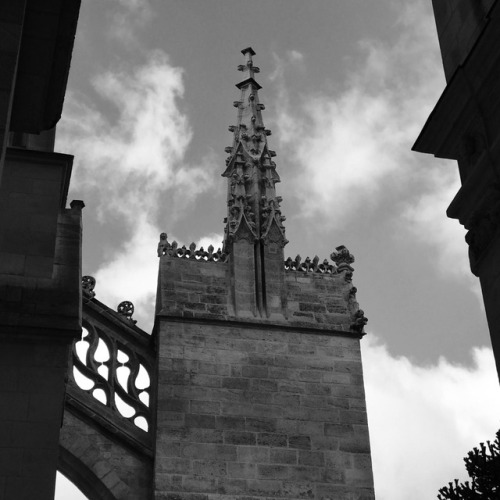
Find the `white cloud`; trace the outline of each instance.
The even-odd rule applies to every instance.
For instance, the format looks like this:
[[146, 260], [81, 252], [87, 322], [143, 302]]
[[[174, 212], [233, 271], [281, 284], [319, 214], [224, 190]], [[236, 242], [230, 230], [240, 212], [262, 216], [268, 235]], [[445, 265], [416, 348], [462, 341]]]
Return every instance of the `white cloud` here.
[[213, 246], [215, 251], [222, 247], [223, 235], [216, 233], [212, 233], [203, 237], [198, 241], [197, 248], [203, 247], [206, 251], [211, 244]]
[[[118, 249], [109, 261], [104, 263], [95, 274], [96, 284], [96, 298], [115, 310], [120, 301], [128, 300], [134, 304], [135, 310], [133, 318], [138, 321], [137, 325], [149, 333], [153, 325], [159, 261], [157, 255], [157, 246], [159, 239], [159, 230], [147, 220], [143, 219], [138, 221], [137, 227], [131, 239], [122, 248]], [[206, 250], [213, 244], [215, 251], [221, 246], [222, 238], [221, 234], [212, 233], [199, 239], [196, 243], [198, 249], [202, 247]], [[178, 241], [179, 246], [185, 245], [189, 247], [189, 243], [179, 242], [174, 234], [168, 234], [168, 242]]]
[[135, 309], [133, 318], [138, 321], [137, 326], [149, 332], [154, 322], [154, 311], [158, 269], [157, 245], [159, 240], [159, 230], [147, 220], [141, 219], [138, 223], [131, 239], [118, 249], [110, 261], [104, 263], [95, 274], [96, 284], [96, 298], [115, 310], [119, 303], [125, 300], [131, 301], [134, 305]]
[[[209, 155], [196, 167], [181, 163], [192, 135], [187, 116], [181, 112], [179, 101], [184, 92], [181, 69], [171, 66], [166, 55], [156, 50], [145, 65], [138, 68], [106, 73], [93, 80], [95, 89], [107, 109], [107, 113], [87, 104], [76, 95], [70, 95], [66, 102], [65, 115], [61, 123], [58, 138], [63, 150], [70, 150], [75, 154], [77, 166], [72, 187], [96, 196], [96, 202], [100, 203], [100, 214], [103, 219], [114, 211], [130, 219], [135, 219], [137, 212], [151, 212], [156, 209], [160, 193], [182, 191], [186, 200], [211, 186], [211, 167], [214, 163], [213, 155]], [[195, 189], [185, 189], [188, 178]]]
[[98, 298], [113, 308], [121, 300], [130, 300], [135, 303], [137, 317], [147, 330], [152, 322], [157, 269], [156, 248], [160, 228], [156, 226], [156, 219], [168, 217], [169, 225], [187, 205], [213, 185], [216, 158], [211, 150], [195, 167], [182, 161], [192, 136], [187, 116], [182, 112], [180, 100], [183, 96], [182, 70], [171, 65], [166, 55], [156, 50], [144, 66], [106, 73], [94, 79], [94, 87], [101, 101], [101, 108], [91, 106], [74, 94], [67, 97], [64, 118], [59, 129], [58, 147], [75, 155], [75, 168], [72, 189], [90, 205], [95, 204], [104, 232], [118, 220], [125, 222], [125, 230], [118, 248], [113, 248], [109, 258], [96, 272]]
[[328, 224], [342, 226], [358, 208], [368, 202], [377, 203], [383, 200], [387, 190], [398, 191], [406, 184], [400, 180], [403, 175], [410, 177], [418, 174], [408, 169], [418, 161], [410, 149], [436, 97], [443, 80], [441, 67], [436, 52], [436, 37], [431, 29], [433, 22], [419, 2], [419, 8], [415, 7], [402, 9], [400, 38], [391, 45], [372, 40], [364, 40], [359, 45], [364, 57], [363, 63], [348, 75], [344, 90], [336, 95], [314, 94], [301, 95], [298, 106], [292, 108], [283, 77], [285, 62], [278, 59], [273, 78], [280, 81], [280, 113], [278, 117], [279, 135], [284, 153], [291, 152], [292, 158], [301, 165], [296, 178], [296, 191], [301, 197], [302, 215], [307, 218], [328, 216]]
[[412, 204], [407, 206], [403, 214], [403, 222], [416, 239], [440, 249], [436, 254], [435, 263], [439, 269], [449, 274], [469, 279], [472, 287], [477, 281], [471, 273], [468, 258], [468, 247], [464, 239], [466, 231], [457, 220], [450, 219], [445, 215], [448, 206], [460, 187], [458, 175], [453, 166], [436, 160], [435, 170], [426, 172], [426, 188]]
[[415, 366], [407, 357], [394, 357], [389, 354], [385, 346], [378, 344], [376, 338], [370, 336], [362, 341], [363, 360], [377, 500], [420, 500], [426, 498], [435, 498], [439, 489], [455, 478], [468, 479], [462, 458], [481, 441], [493, 440], [499, 426], [497, 416], [500, 411], [500, 393], [493, 355], [490, 348], [477, 348], [473, 349], [473, 367], [454, 365], [442, 357], [435, 366]]
[[285, 163], [296, 165], [294, 179], [287, 179], [302, 211], [294, 217], [306, 219], [321, 228], [345, 228], [363, 211], [378, 212], [385, 220], [390, 212], [399, 234], [409, 233], [436, 253], [435, 264], [441, 271], [466, 279], [477, 294], [478, 288], [468, 269], [467, 249], [463, 243], [463, 231], [457, 222], [446, 220], [445, 211], [459, 187], [456, 166], [411, 151], [412, 146], [444, 86], [444, 80], [434, 22], [428, 8], [421, 1], [400, 3], [399, 37], [391, 43], [365, 39], [358, 44], [362, 59], [347, 76], [342, 90], [328, 94], [309, 91], [299, 96], [291, 96], [284, 73], [293, 60], [288, 53], [282, 58], [275, 55], [276, 67], [272, 77], [278, 88], [278, 134]]
[[112, 10], [111, 21], [109, 27], [108, 35], [125, 43], [137, 46], [139, 41], [136, 39], [137, 29], [143, 28], [153, 18], [152, 0], [114, 0], [111, 5]]
[[291, 62], [295, 63], [299, 63], [303, 62], [304, 58], [304, 55], [300, 52], [296, 50], [291, 50], [289, 51], [288, 52], [288, 57]]

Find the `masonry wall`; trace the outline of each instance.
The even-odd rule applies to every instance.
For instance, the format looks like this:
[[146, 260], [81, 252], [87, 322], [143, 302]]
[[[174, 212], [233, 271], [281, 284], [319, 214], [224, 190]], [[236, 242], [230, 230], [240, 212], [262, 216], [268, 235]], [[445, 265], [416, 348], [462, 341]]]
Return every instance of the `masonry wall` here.
[[89, 423], [86, 419], [75, 415], [70, 411], [66, 410], [64, 414], [64, 420], [60, 435], [60, 444], [58, 468], [71, 480], [91, 499], [147, 500], [151, 498], [152, 488], [151, 474], [152, 470], [152, 460], [148, 459], [124, 445], [109, 435], [93, 422]]
[[159, 275], [156, 314], [167, 314], [178, 315], [188, 318], [202, 318], [215, 319], [226, 318], [233, 313], [230, 302], [229, 289], [230, 282], [229, 271], [227, 263], [198, 261], [194, 259], [183, 259], [165, 256], [161, 258]]
[[81, 330], [81, 203], [71, 209], [64, 209], [72, 157], [50, 153], [7, 149], [0, 197], [0, 499], [5, 500], [53, 500], [58, 456], [58, 440], [64, 405], [65, 383], [69, 346]]
[[335, 275], [315, 273], [307, 273], [290, 270], [285, 272], [285, 284], [287, 296], [287, 316], [290, 323], [328, 329], [349, 330], [355, 301], [354, 294], [351, 295], [352, 284], [345, 279], [345, 273], [340, 273]]
[[217, 325], [200, 322], [172, 321], [165, 318], [159, 330], [158, 428], [156, 466], [156, 499], [169, 500], [262, 499], [267, 498], [374, 499], [359, 339], [281, 328], [258, 328], [249, 324]]
[[[237, 314], [233, 305], [233, 289], [243, 289], [245, 294], [249, 293], [248, 283], [254, 275], [249, 273], [246, 283], [238, 283], [230, 273], [230, 262], [208, 262], [200, 260], [163, 256], [160, 261], [160, 276], [157, 298], [157, 313], [188, 318], [223, 320], [235, 319]], [[245, 320], [262, 324], [280, 324], [291, 326], [329, 330], [335, 329], [349, 332], [353, 312], [357, 305], [355, 295], [351, 293], [352, 283], [346, 280], [346, 273], [326, 274], [288, 270], [283, 272], [283, 303], [285, 307], [282, 311], [281, 317], [263, 318], [257, 315], [245, 315]]]
[[48, 344], [46, 339], [28, 342], [24, 339], [7, 339], [0, 337], [0, 498], [6, 500], [53, 499], [58, 456], [58, 438], [63, 409], [64, 381], [68, 349], [67, 345], [55, 342]]

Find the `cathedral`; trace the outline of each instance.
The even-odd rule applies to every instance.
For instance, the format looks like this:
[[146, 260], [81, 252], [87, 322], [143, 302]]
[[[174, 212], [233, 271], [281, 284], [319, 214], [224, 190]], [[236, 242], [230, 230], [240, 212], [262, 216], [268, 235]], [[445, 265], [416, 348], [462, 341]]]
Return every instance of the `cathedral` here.
[[162, 232], [157, 249], [159, 266], [155, 321], [152, 336], [138, 328], [133, 319], [133, 304], [123, 301], [115, 312], [98, 301], [98, 285], [90, 275], [82, 278], [84, 338], [74, 344], [69, 369], [65, 413], [60, 439], [60, 470], [78, 485], [87, 485], [88, 498], [147, 498], [190, 500], [267, 498], [374, 499], [372, 472], [360, 349], [366, 319], [356, 300], [356, 289], [352, 283], [354, 258], [345, 246], [338, 246], [329, 259], [285, 258], [285, 226], [276, 185], [280, 180], [268, 138], [272, 133], [265, 127], [253, 49], [244, 49], [245, 63], [237, 67], [245, 76], [237, 86], [241, 95], [234, 105], [237, 110], [236, 124], [228, 127], [234, 138], [222, 174], [227, 180], [227, 209], [223, 246], [218, 249], [181, 246]]
[[7, 500], [53, 499], [56, 470], [68, 477], [90, 500], [146, 499], [179, 500], [344, 499], [373, 500], [374, 492], [360, 349], [366, 319], [356, 300], [351, 252], [339, 245], [328, 258], [285, 258], [285, 219], [275, 187], [280, 180], [264, 122], [253, 49], [244, 48], [235, 124], [230, 127], [233, 139], [222, 174], [227, 180], [225, 232], [221, 249], [180, 246], [163, 232], [150, 258], [159, 260], [158, 287], [153, 333], [141, 331], [133, 318], [134, 306], [125, 300], [114, 310], [99, 301], [99, 284], [90, 276], [81, 276], [82, 222], [83, 200], [66, 201], [74, 157], [54, 152], [55, 127], [61, 115], [80, 4], [79, 0], [47, 0], [43, 9], [33, 0], [12, 0], [0, 9], [0, 16], [10, 35], [2, 45], [1, 127], [0, 242], [0, 422], [0, 498]]

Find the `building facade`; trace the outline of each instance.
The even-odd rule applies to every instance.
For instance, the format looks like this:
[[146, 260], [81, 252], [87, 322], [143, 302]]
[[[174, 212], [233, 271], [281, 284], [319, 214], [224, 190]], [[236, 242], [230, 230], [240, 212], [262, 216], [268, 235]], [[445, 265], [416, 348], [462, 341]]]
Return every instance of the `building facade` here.
[[227, 216], [222, 250], [179, 247], [163, 233], [158, 247], [160, 262], [155, 331], [158, 349], [158, 389], [155, 470], [155, 498], [208, 500], [241, 498], [259, 500], [266, 498], [374, 499], [370, 449], [359, 343], [366, 320], [355, 299], [356, 288], [352, 285], [353, 257], [344, 246], [332, 253], [333, 262], [284, 258], [284, 248], [287, 242], [276, 185], [280, 180], [268, 141], [271, 132], [264, 125], [256, 75], [260, 71], [253, 63], [254, 50], [248, 48], [242, 51], [247, 61], [238, 67], [247, 77], [237, 85], [241, 98], [233, 103], [237, 110], [236, 124], [228, 128], [234, 134], [223, 176], [227, 178]]
[[73, 202], [66, 208], [66, 199], [73, 157], [53, 152], [55, 126], [61, 115], [80, 4], [79, 0], [49, 0], [42, 2], [27, 0], [4, 0], [0, 7], [0, 329], [0, 498], [7, 500], [52, 499], [59, 454], [59, 436], [64, 405], [65, 381], [68, 368], [68, 351], [75, 338], [81, 335], [81, 202]]
[[248, 77], [238, 84], [237, 121], [230, 129], [234, 136], [224, 174], [228, 181], [226, 231], [222, 250], [180, 247], [163, 233], [158, 246], [159, 272], [155, 327], [151, 336], [137, 327], [132, 317], [133, 305], [124, 301], [115, 312], [97, 300], [92, 277], [81, 277], [81, 200], [66, 205], [73, 157], [53, 152], [55, 126], [61, 115], [80, 3], [76, 0], [7, 0], [0, 9], [1, 30], [0, 131], [0, 496], [4, 500], [53, 499], [56, 469], [62, 471], [92, 500], [139, 499], [197, 500], [298, 498], [367, 500], [374, 498], [370, 450], [359, 343], [366, 320], [357, 303], [352, 279], [354, 258], [345, 247], [337, 247], [329, 260], [284, 258], [285, 228], [275, 184], [280, 181], [267, 139], [271, 132], [264, 127], [252, 48], [244, 49], [245, 63], [238, 68]]

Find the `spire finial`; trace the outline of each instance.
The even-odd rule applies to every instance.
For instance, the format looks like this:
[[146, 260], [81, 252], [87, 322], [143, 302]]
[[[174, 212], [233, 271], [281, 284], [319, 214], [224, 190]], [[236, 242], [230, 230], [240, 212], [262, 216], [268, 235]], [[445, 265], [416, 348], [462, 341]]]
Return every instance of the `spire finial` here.
[[268, 149], [267, 137], [272, 133], [264, 127], [262, 115], [265, 106], [259, 102], [258, 92], [261, 88], [253, 76], [261, 70], [252, 64], [255, 52], [250, 46], [241, 51], [247, 62], [237, 67], [241, 72], [249, 72], [249, 77], [236, 85], [240, 92], [240, 99], [234, 102], [234, 106], [238, 109], [237, 124], [229, 127], [234, 136], [233, 145], [226, 148], [226, 152], [230, 155], [226, 161], [227, 167], [223, 175], [228, 178], [228, 212], [225, 241], [225, 245], [234, 237], [241, 227], [245, 227], [246, 237], [255, 241], [267, 238], [274, 220], [273, 237], [276, 237], [276, 231], [281, 232], [283, 244], [287, 241], [284, 236], [283, 217], [280, 210], [281, 197], [276, 196], [275, 185], [280, 179], [276, 171], [276, 164], [272, 159], [276, 153]]
[[240, 92], [240, 99], [233, 104], [237, 109], [237, 123], [228, 127], [233, 136], [233, 145], [225, 149], [229, 156], [226, 161], [226, 170], [222, 175], [228, 179], [227, 202], [227, 212], [223, 252], [227, 254], [233, 283], [246, 284], [244, 287], [232, 288], [231, 296], [234, 309], [237, 315], [269, 317], [273, 315], [283, 315], [284, 305], [284, 265], [283, 247], [287, 243], [280, 205], [281, 197], [276, 195], [275, 184], [280, 181], [273, 158], [276, 154], [268, 148], [268, 137], [272, 133], [265, 128], [261, 112], [266, 108], [259, 101], [259, 91], [261, 87], [253, 77], [260, 70], [252, 63], [255, 52], [250, 46], [241, 51], [245, 59], [245, 63], [238, 66], [239, 71], [248, 72], [247, 78], [236, 85]]
[[[237, 66], [239, 70], [243, 72], [249, 71], [249, 79], [254, 79], [254, 74], [259, 73], [261, 69], [253, 65], [253, 61], [252, 57], [257, 54], [251, 47], [247, 47], [240, 52], [246, 57], [246, 64]], [[258, 85], [256, 81], [254, 80], [254, 84]], [[243, 84], [245, 82], [240, 82], [242, 83], [236, 86]], [[262, 88], [259, 85], [258, 88]]]

